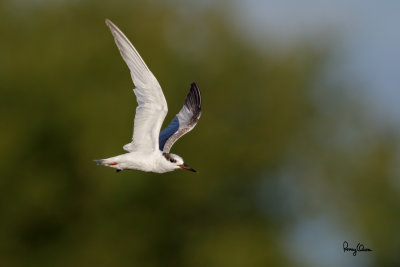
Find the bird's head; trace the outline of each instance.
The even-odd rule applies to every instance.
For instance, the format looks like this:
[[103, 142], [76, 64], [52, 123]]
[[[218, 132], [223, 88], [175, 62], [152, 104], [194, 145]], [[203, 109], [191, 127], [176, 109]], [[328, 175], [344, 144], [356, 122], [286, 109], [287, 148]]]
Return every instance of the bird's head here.
[[168, 164], [175, 169], [183, 169], [188, 170], [193, 172], [197, 172], [194, 169], [184, 163], [183, 159], [179, 156], [175, 154], [169, 153], [163, 153], [163, 155], [165, 159], [168, 163], [166, 164]]

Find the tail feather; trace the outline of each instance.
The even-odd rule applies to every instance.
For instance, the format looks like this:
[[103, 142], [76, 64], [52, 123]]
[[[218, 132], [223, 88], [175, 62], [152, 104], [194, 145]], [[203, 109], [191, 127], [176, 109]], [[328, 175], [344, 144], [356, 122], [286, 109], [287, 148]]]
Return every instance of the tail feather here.
[[93, 160], [95, 161], [97, 165], [104, 165], [104, 160]]

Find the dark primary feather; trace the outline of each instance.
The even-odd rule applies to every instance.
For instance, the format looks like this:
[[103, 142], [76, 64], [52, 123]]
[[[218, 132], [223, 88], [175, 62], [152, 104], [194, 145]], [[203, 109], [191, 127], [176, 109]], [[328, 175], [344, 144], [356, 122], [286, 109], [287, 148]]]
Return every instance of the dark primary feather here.
[[170, 124], [160, 133], [159, 140], [159, 146], [160, 150], [168, 153], [175, 142], [181, 137], [188, 132], [194, 128], [201, 115], [201, 94], [199, 89], [196, 83], [192, 83], [190, 90], [185, 100], [183, 108], [180, 111], [174, 118]]
[[197, 118], [199, 114], [201, 111], [201, 97], [200, 90], [197, 85], [196, 83], [192, 83], [191, 86], [190, 90], [185, 100], [184, 106], [185, 105], [193, 114], [193, 118]]

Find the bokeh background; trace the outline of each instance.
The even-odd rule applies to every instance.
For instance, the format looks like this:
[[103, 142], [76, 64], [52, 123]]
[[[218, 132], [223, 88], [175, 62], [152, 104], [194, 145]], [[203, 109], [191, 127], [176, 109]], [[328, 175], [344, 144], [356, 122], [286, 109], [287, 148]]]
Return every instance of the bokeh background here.
[[[252, 1], [132, 1], [0, 0], [0, 169], [0, 266], [359, 266], [400, 266], [399, 104], [400, 67], [398, 2], [390, 1]], [[131, 139], [133, 118], [136, 105], [129, 73], [104, 22], [106, 17], [115, 22], [134, 44], [162, 86], [169, 105], [167, 124], [180, 109], [191, 82], [196, 80], [203, 94], [203, 114], [196, 129], [175, 144], [172, 152], [183, 156], [186, 162], [198, 170], [197, 174], [181, 171], [161, 175], [134, 171], [115, 173], [114, 169], [96, 166], [92, 160], [122, 154], [122, 146]], [[342, 245], [345, 240], [354, 248], [359, 242], [374, 251], [352, 255], [343, 251]]]

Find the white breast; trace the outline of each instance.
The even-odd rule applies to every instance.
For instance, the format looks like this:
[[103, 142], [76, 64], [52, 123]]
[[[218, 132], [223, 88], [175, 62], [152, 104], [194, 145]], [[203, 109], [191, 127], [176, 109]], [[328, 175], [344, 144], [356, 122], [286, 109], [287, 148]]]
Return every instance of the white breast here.
[[166, 172], [173, 171], [175, 168], [167, 161], [165, 159], [161, 151], [150, 152], [137, 151], [128, 153], [121, 155], [119, 160], [120, 164], [119, 165], [121, 169], [128, 169], [139, 170], [147, 172], [165, 173]]

